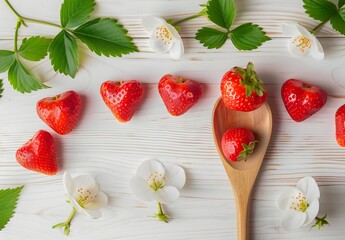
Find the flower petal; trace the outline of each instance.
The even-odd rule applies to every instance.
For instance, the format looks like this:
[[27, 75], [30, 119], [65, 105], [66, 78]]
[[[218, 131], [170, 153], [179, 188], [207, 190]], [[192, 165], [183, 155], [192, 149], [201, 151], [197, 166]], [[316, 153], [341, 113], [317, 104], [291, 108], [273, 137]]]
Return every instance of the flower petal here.
[[82, 209], [82, 212], [86, 215], [94, 219], [96, 219], [100, 217], [101, 217], [102, 214], [100, 210], [94, 210]]
[[177, 40], [173, 41], [170, 51], [169, 50], [170, 55], [172, 58], [177, 60], [181, 58], [184, 53], [184, 46], [182, 40], [180, 41]]
[[319, 211], [319, 202], [317, 199], [312, 202], [311, 202], [306, 211], [307, 217], [305, 221], [305, 224], [303, 225], [307, 225], [313, 221], [314, 221], [314, 220], [317, 215]]
[[76, 190], [80, 189], [81, 187], [83, 190], [84, 191], [89, 191], [93, 194], [91, 195], [97, 195], [98, 191], [99, 191], [99, 187], [97, 183], [94, 178], [88, 175], [80, 175], [74, 178], [73, 179], [74, 185]]
[[153, 159], [145, 161], [138, 167], [137, 172], [137, 176], [141, 177], [145, 180], [151, 177], [153, 173], [154, 174], [157, 173], [162, 175], [164, 178], [165, 174], [165, 168], [163, 164], [160, 161]]
[[150, 201], [154, 200], [151, 194], [152, 190], [153, 191], [149, 186], [146, 180], [141, 177], [136, 176], [130, 179], [130, 187], [133, 193], [140, 199], [144, 201]]
[[63, 178], [63, 182], [66, 195], [72, 205], [79, 211], [83, 211], [83, 209], [76, 200], [75, 197], [76, 197], [75, 194], [76, 193], [72, 177], [67, 173], [69, 172], [65, 172]]
[[84, 207], [88, 210], [97, 210], [102, 208], [106, 206], [108, 202], [108, 198], [106, 194], [102, 192], [98, 192], [98, 193], [95, 199], [92, 203]]
[[154, 192], [152, 192], [152, 195], [153, 199], [164, 204], [172, 203], [172, 202], [176, 201], [179, 197], [179, 192], [177, 188], [170, 186], [166, 186]]
[[318, 60], [323, 60], [324, 58], [324, 51], [322, 46], [318, 40], [314, 35], [312, 39], [313, 41], [312, 46], [309, 53], [312, 57]]
[[70, 174], [66, 171], [63, 176], [63, 183], [66, 194], [68, 194], [72, 196], [73, 198], [74, 196], [75, 191], [75, 187], [73, 181], [73, 180]]
[[151, 33], [152, 32], [157, 28], [163, 25], [167, 24], [165, 20], [161, 18], [152, 16], [147, 16], [142, 19], [142, 24], [146, 31]]
[[309, 38], [312, 38], [313, 35], [309, 32], [306, 28], [299, 24], [296, 24], [297, 31], [302, 35], [303, 35]]
[[302, 226], [305, 222], [307, 215], [305, 212], [301, 212], [292, 210], [288, 210], [284, 212], [282, 217], [281, 220], [281, 225], [284, 229], [288, 231], [295, 230]]
[[277, 201], [277, 205], [279, 209], [283, 210], [287, 210], [290, 209], [291, 203], [291, 198], [298, 195], [299, 191], [300, 193], [299, 189], [295, 188], [287, 188], [280, 196]]
[[170, 164], [166, 164], [166, 169], [165, 167], [166, 173], [165, 177], [166, 181], [165, 185], [167, 186], [171, 186], [175, 187], [180, 190], [182, 189], [186, 181], [186, 177], [185, 172], [183, 168], [179, 166]]
[[282, 28], [283, 35], [284, 34], [288, 36], [294, 36], [299, 35], [302, 33], [299, 30], [298, 26], [301, 26], [297, 23], [283, 23]]
[[300, 180], [299, 180], [297, 184], [297, 188], [301, 190], [307, 199], [308, 203], [310, 203], [314, 201], [315, 200], [320, 198], [320, 193], [319, 188], [317, 184], [314, 179], [315, 178], [309, 177], [305, 177]]
[[158, 53], [164, 53], [168, 52], [171, 48], [173, 43], [172, 41], [166, 42], [161, 37], [157, 37], [157, 33], [154, 31], [151, 36], [149, 42], [150, 46], [152, 49], [154, 51]]

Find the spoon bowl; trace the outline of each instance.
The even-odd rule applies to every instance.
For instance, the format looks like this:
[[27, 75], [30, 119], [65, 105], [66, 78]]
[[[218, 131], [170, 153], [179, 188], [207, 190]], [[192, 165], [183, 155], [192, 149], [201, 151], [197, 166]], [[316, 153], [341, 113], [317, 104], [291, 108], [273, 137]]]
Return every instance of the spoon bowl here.
[[[251, 193], [257, 176], [262, 163], [270, 140], [272, 129], [272, 115], [268, 103], [264, 103], [262, 106], [255, 110], [250, 112], [242, 112], [229, 109], [225, 106], [221, 96], [216, 103], [213, 110], [213, 134], [215, 143], [222, 162], [232, 186], [236, 203], [237, 217], [238, 240], [247, 240], [247, 228], [248, 212]], [[227, 160], [222, 151], [221, 142], [223, 134], [229, 129], [239, 127], [248, 129], [253, 132], [255, 138], [258, 142], [253, 152], [246, 161], [234, 162]]]

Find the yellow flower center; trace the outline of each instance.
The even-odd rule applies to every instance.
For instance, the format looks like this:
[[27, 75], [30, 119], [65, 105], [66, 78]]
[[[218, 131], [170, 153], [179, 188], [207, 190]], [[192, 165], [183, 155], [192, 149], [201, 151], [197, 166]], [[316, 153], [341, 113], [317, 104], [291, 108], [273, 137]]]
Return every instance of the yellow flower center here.
[[84, 208], [88, 205], [92, 204], [94, 202], [95, 198], [95, 197], [91, 192], [90, 190], [86, 190], [86, 192], [83, 188], [79, 188], [78, 190], [77, 188], [78, 198], [77, 196], [76, 200], [81, 207]]
[[162, 188], [164, 187], [166, 181], [164, 176], [156, 171], [156, 172], [150, 175], [146, 180], [151, 188], [155, 191], [157, 191]]
[[172, 36], [169, 30], [163, 25], [161, 26], [157, 28], [156, 27], [155, 34], [155, 38], [160, 38], [162, 41], [164, 45], [170, 45], [172, 42]]
[[293, 196], [291, 197], [292, 199], [290, 207], [290, 209], [301, 212], [305, 212], [309, 206], [309, 205], [305, 196], [300, 192], [299, 192], [297, 196]]
[[305, 53], [305, 51], [310, 49], [312, 44], [312, 39], [309, 38], [303, 35], [298, 36], [297, 38], [293, 39], [292, 43], [298, 48], [301, 53]]

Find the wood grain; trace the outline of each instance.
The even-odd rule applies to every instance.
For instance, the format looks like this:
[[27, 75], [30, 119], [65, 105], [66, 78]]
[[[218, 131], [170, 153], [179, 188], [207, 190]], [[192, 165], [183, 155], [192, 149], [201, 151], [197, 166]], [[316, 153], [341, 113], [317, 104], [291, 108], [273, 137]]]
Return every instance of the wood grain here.
[[[197, 19], [181, 27], [186, 53], [180, 61], [173, 61], [166, 55], [155, 54], [149, 49], [147, 34], [140, 24], [141, 17], [150, 14], [180, 18], [198, 11], [200, 2], [195, 0], [103, 0], [98, 2], [95, 16], [118, 17], [127, 28], [142, 52], [129, 55], [122, 59], [96, 56], [80, 44], [81, 66], [75, 80], [53, 72], [47, 58], [37, 63], [24, 62], [26, 66], [52, 88], [24, 95], [13, 91], [4, 73], [0, 74], [0, 78], [4, 78], [5, 90], [0, 101], [0, 188], [25, 184], [25, 188], [18, 204], [17, 213], [5, 230], [0, 232], [0, 239], [9, 240], [64, 240], [64, 234], [50, 227], [65, 219], [71, 211], [63, 192], [62, 175], [66, 169], [73, 174], [89, 173], [96, 176], [102, 190], [110, 196], [110, 204], [103, 212], [103, 217], [95, 221], [79, 214], [72, 223], [70, 240], [155, 239], [175, 240], [180, 239], [236, 239], [235, 199], [212, 138], [212, 108], [219, 96], [219, 83], [223, 74], [233, 66], [245, 66], [249, 60], [254, 62], [256, 70], [267, 86], [273, 118], [272, 139], [253, 192], [249, 223], [249, 238], [256, 240], [272, 239], [343, 240], [345, 233], [343, 226], [345, 219], [345, 164], [344, 149], [337, 146], [334, 134], [334, 113], [345, 101], [345, 40], [326, 25], [318, 35], [327, 55], [324, 61], [295, 58], [286, 49], [289, 39], [281, 33], [281, 23], [289, 21], [297, 21], [311, 28], [317, 23], [304, 14], [301, 0], [258, 0], [236, 1], [239, 11], [236, 24], [253, 21], [263, 26], [273, 40], [252, 52], [239, 52], [229, 43], [219, 50], [207, 50], [192, 38], [197, 29], [210, 23], [205, 19]], [[80, 122], [72, 133], [63, 137], [54, 134], [57, 144], [61, 169], [57, 176], [48, 177], [25, 170], [18, 165], [14, 157], [15, 151], [39, 129], [51, 131], [35, 114], [35, 105], [38, 100], [71, 89], [78, 91], [83, 97], [83, 112]], [[154, 203], [144, 203], [133, 196], [128, 187], [128, 181], [141, 161], [155, 156], [165, 162], [178, 164], [185, 168], [187, 175], [187, 182], [178, 201], [163, 207], [174, 218], [168, 225], [147, 217], [156, 211]], [[278, 225], [281, 213], [275, 206], [277, 198], [284, 188], [295, 185], [298, 180], [307, 175], [314, 176], [321, 189], [320, 216], [327, 211], [331, 225], [321, 231], [311, 230], [307, 226], [295, 232], [286, 232]], [[328, 102], [318, 113], [301, 123], [292, 122], [283, 106], [280, 97], [280, 88], [283, 82], [290, 78], [298, 78], [323, 87], [329, 94]], [[137, 79], [145, 84], [144, 102], [131, 121], [126, 124], [118, 123], [103, 103], [99, 93], [100, 84], [109, 79], [122, 80]], [[203, 83], [204, 93], [201, 99], [191, 110], [181, 117], [173, 117], [168, 114], [157, 92], [157, 82], [167, 72], [194, 79]], [[12, 0], [13, 5], [24, 15], [58, 23], [60, 1], [37, 0], [25, 1]], [[13, 30], [16, 19], [0, 0], [0, 49], [13, 49]], [[57, 29], [31, 24], [29, 28], [20, 29], [21, 38], [35, 34], [50, 36], [56, 33]]]

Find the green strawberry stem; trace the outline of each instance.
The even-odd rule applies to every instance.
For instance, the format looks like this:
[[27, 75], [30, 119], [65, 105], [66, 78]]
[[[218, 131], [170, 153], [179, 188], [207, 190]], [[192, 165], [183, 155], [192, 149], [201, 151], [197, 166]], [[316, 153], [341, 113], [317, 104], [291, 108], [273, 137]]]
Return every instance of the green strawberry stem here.
[[40, 20], [33, 19], [24, 17], [19, 14], [13, 7], [9, 2], [8, 0], [4, 0], [7, 5], [10, 9], [16, 16], [18, 19], [18, 21], [26, 27], [27, 27], [27, 23], [26, 25], [25, 21], [30, 22], [42, 24], [56, 27], [61, 28], [63, 28], [60, 25], [44, 21]]
[[52, 228], [63, 227], [64, 227], [64, 233], [67, 237], [69, 235], [70, 231], [70, 226], [72, 219], [73, 219], [76, 212], [76, 208], [74, 206], [67, 220], [64, 222], [59, 223], [53, 226], [52, 227]]
[[160, 202], [157, 202], [158, 206], [158, 213], [153, 216], [153, 218], [157, 218], [159, 220], [163, 222], [168, 223], [168, 219], [171, 219], [172, 217], [168, 215], [166, 215], [163, 211], [162, 206]]
[[16, 24], [15, 32], [14, 37], [14, 52], [16, 53], [18, 50], [18, 43], [17, 45], [18, 39], [18, 32], [20, 27], [23, 22], [22, 23], [19, 19]]
[[172, 26], [176, 27], [181, 24], [190, 20], [204, 16], [207, 16], [207, 12], [206, 8], [207, 4], [200, 4], [201, 8], [202, 6], [203, 8], [198, 14], [192, 15], [188, 17], [184, 18], [174, 22], [174, 20], [173, 19], [169, 19], [167, 22], [171, 24]]
[[315, 27], [309, 32], [314, 35], [315, 35], [315, 34], [322, 26], [326, 24], [329, 20], [324, 20], [326, 21], [323, 21]]
[[258, 141], [255, 141], [251, 142], [247, 145], [243, 143], [242, 146], [244, 148], [240, 153], [237, 159], [237, 161], [242, 161], [242, 160], [246, 161], [248, 157], [252, 154], [256, 145], [257, 142], [258, 144]]
[[246, 97], [249, 97], [255, 90], [255, 92], [258, 96], [262, 96], [265, 91], [262, 81], [259, 79], [255, 72], [254, 68], [254, 64], [251, 62], [249, 62], [246, 68], [247, 69], [244, 69], [240, 67], [235, 67], [234, 66], [233, 71], [238, 73], [241, 77], [241, 83], [246, 89]]

